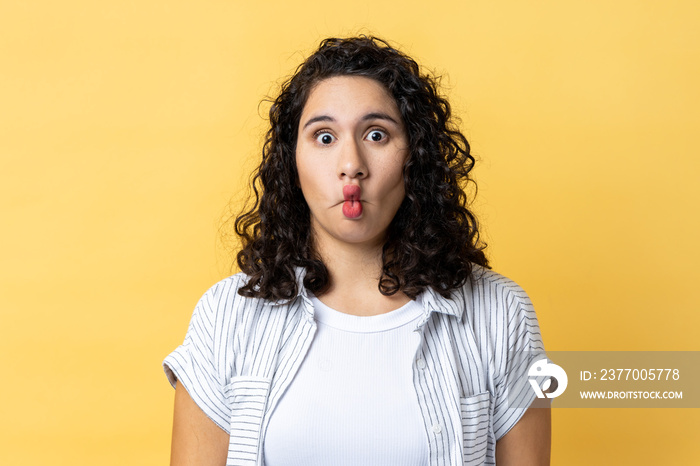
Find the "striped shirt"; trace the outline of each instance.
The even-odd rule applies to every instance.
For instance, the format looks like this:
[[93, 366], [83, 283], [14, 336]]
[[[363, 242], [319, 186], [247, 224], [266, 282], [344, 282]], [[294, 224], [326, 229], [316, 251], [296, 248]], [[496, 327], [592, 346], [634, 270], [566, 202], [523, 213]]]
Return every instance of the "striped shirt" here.
[[[495, 465], [495, 443], [515, 425], [535, 397], [527, 378], [531, 359], [523, 360], [512, 355], [540, 353], [544, 350], [535, 313], [528, 296], [516, 283], [490, 270], [475, 265], [473, 276], [447, 299], [429, 287], [421, 295], [423, 314], [415, 328], [421, 338], [413, 365], [413, 382], [429, 444], [429, 466]], [[206, 292], [195, 308], [184, 343], [165, 358], [164, 369], [172, 385], [179, 380], [194, 401], [213, 422], [230, 434], [227, 465], [263, 466], [264, 438], [271, 414], [299, 368], [310, 346], [317, 328], [313, 306], [303, 285], [304, 269], [297, 268], [298, 295], [293, 300], [276, 302], [239, 296], [237, 291], [247, 278], [242, 272], [219, 282]]]

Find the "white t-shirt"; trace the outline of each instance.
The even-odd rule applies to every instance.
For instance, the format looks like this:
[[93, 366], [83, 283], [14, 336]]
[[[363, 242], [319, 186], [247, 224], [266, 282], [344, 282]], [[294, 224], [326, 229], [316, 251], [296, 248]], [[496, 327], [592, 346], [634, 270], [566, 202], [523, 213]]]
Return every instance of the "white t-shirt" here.
[[414, 300], [391, 312], [374, 316], [356, 316], [336, 311], [312, 296], [314, 316], [318, 326], [315, 338], [296, 375], [271, 415], [264, 446], [265, 466], [373, 466], [420, 466], [429, 464], [428, 440], [413, 383], [413, 364], [421, 337], [415, 330], [423, 311], [422, 305]]

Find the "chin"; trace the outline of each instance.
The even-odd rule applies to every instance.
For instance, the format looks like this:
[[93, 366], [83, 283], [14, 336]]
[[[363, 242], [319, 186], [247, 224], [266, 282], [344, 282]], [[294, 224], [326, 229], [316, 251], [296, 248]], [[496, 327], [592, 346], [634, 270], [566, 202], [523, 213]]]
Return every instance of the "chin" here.
[[374, 231], [361, 230], [347, 231], [352, 229], [342, 229], [335, 235], [337, 240], [350, 244], [358, 244], [380, 242], [380, 238], [384, 238], [381, 233]]

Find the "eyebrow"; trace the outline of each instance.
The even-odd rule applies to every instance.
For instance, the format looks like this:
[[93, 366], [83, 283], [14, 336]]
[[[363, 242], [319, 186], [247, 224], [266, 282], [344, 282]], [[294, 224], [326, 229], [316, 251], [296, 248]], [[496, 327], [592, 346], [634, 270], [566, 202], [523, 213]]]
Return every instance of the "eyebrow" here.
[[[399, 124], [394, 118], [389, 115], [385, 113], [377, 112], [373, 112], [367, 114], [362, 117], [361, 121], [380, 120], [386, 120], [391, 122], [398, 126]], [[337, 121], [332, 117], [327, 115], [320, 115], [310, 119], [304, 124], [303, 129], [314, 123], [322, 121], [331, 122]]]

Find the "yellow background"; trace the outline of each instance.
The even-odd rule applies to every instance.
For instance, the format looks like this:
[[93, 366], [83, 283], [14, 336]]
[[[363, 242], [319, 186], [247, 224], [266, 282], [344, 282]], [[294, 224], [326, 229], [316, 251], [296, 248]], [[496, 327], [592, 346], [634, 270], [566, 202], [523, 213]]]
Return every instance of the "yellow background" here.
[[[258, 153], [264, 124], [258, 105], [323, 37], [369, 32], [384, 36], [440, 74], [480, 163], [474, 172], [480, 187], [476, 204], [495, 269], [522, 284], [536, 305], [548, 350], [698, 350], [697, 282], [700, 127], [700, 9], [695, 1], [398, 1], [390, 2], [238, 1], [5, 1], [0, 4], [0, 326], [0, 464], [111, 465], [168, 463], [173, 394], [159, 364], [182, 340], [195, 302], [209, 286], [230, 273], [230, 258], [220, 245], [218, 228], [231, 198], [240, 199]], [[553, 465], [631, 465], [690, 464], [700, 461], [698, 409], [554, 410]]]

